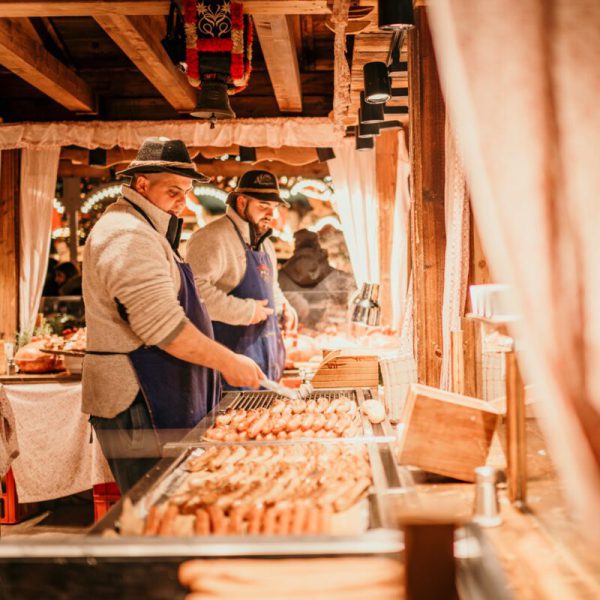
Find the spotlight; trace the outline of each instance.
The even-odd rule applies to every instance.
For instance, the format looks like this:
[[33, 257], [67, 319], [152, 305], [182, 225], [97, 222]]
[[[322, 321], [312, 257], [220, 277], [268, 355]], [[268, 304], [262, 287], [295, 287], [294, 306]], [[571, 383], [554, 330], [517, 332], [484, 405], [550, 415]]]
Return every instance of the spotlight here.
[[248, 162], [253, 163], [257, 161], [256, 149], [252, 147], [248, 147], [240, 146], [239, 149], [239, 154], [240, 162]]
[[412, 0], [378, 0], [378, 26], [380, 30], [392, 31], [405, 29], [414, 25], [414, 21], [413, 4]]
[[365, 64], [363, 68], [364, 82], [365, 98], [368, 103], [373, 103], [378, 104], [387, 102], [391, 98], [390, 83], [387, 71], [387, 65], [383, 62], [370, 62]]
[[88, 162], [89, 166], [94, 167], [105, 167], [107, 162], [107, 150], [100, 148], [97, 148], [89, 150], [89, 155]]
[[329, 160], [334, 159], [336, 156], [332, 148], [324, 147], [326, 148], [317, 148], [317, 155], [320, 163], [321, 162], [325, 162]]
[[374, 147], [374, 140], [372, 137], [364, 138], [360, 137], [356, 137], [356, 151], [363, 151], [372, 150]]
[[371, 137], [376, 137], [379, 133], [379, 123], [366, 123], [362, 121], [362, 112], [360, 109], [358, 114], [359, 121], [357, 131], [357, 136], [362, 138]]
[[362, 118], [361, 121], [366, 124], [372, 124], [384, 121], [384, 104], [377, 104], [367, 103], [365, 99], [365, 95], [362, 90], [360, 93], [360, 110]]

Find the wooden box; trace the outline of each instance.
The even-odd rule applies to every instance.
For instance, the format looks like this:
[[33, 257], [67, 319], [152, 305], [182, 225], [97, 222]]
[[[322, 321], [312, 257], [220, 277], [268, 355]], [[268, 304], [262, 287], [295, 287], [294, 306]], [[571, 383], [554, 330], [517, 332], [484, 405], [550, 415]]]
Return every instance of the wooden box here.
[[342, 351], [337, 351], [325, 357], [315, 374], [311, 382], [315, 389], [334, 388], [346, 388], [377, 387], [379, 380], [378, 356], [346, 354]]
[[485, 465], [499, 416], [503, 414], [501, 408], [484, 401], [418, 384], [411, 384], [400, 418], [398, 452], [401, 463], [418, 467], [426, 471], [470, 482], [475, 481], [474, 468]]

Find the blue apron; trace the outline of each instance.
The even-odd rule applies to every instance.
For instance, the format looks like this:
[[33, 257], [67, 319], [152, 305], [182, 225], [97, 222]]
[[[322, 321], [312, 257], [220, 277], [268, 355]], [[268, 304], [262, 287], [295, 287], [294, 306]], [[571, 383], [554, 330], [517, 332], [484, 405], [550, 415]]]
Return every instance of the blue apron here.
[[[167, 429], [158, 437], [164, 442], [180, 438], [190, 429], [194, 427], [219, 402], [221, 390], [220, 376], [216, 371], [177, 358], [155, 346], [142, 346], [128, 354], [129, 358], [137, 376], [141, 391], [148, 407], [154, 428], [157, 432]], [[207, 337], [214, 339], [212, 325], [206, 308], [198, 296], [191, 267], [186, 263], [182, 262], [175, 245], [174, 251], [181, 282], [178, 299], [188, 319]], [[130, 201], [134, 209], [156, 230], [155, 226], [143, 210]], [[122, 318], [128, 320], [123, 306], [116, 300]], [[91, 354], [116, 354], [108, 352], [91, 352]]]
[[[241, 299], [268, 300], [268, 306], [274, 310], [273, 314], [261, 323], [245, 326], [230, 325], [219, 321], [213, 321], [215, 339], [233, 351], [247, 356], [255, 361], [268, 378], [277, 381], [282, 377], [285, 361], [285, 349], [275, 310], [275, 304], [273, 290], [274, 269], [268, 254], [263, 250], [254, 250], [246, 243], [234, 222], [230, 219], [244, 249], [246, 258], [246, 271], [240, 283], [228, 295]], [[234, 388], [224, 382], [223, 387], [227, 390], [238, 390], [251, 388]]]
[[[214, 370], [181, 360], [154, 346], [143, 346], [128, 354], [137, 375], [141, 390], [147, 403], [155, 429], [188, 430], [194, 427], [220, 400], [220, 377]], [[187, 263], [177, 262], [181, 279], [181, 284], [178, 299], [188, 319], [207, 337], [214, 339], [212, 325], [205, 306], [200, 300], [198, 296], [191, 267]]]

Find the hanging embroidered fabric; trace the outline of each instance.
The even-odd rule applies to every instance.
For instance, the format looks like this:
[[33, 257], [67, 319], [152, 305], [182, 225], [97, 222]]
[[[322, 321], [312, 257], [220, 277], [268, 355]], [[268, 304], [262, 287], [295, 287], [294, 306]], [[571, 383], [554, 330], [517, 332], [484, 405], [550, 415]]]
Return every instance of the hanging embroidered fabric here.
[[185, 21], [187, 76], [192, 86], [201, 88], [204, 80], [217, 79], [227, 83], [229, 95], [238, 93], [247, 87], [251, 71], [252, 47], [252, 23], [250, 17], [243, 14], [243, 3], [229, 0], [184, 0], [184, 17]]

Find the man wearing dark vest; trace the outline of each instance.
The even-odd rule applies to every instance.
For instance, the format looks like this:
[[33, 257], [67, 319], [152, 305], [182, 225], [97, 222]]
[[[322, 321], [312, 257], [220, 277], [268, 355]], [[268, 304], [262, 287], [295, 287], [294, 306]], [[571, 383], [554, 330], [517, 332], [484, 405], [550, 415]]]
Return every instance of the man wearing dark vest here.
[[[275, 211], [279, 205], [290, 206], [281, 197], [276, 176], [267, 171], [253, 170], [247, 172], [241, 177], [235, 190], [228, 196], [226, 214], [193, 234], [188, 242], [186, 255], [194, 273], [197, 288], [205, 302], [212, 321], [216, 339], [231, 349], [253, 359], [270, 379], [277, 381], [281, 378], [285, 361], [285, 351], [277, 315], [285, 311], [290, 321], [294, 319], [295, 313], [284, 297], [278, 285], [276, 255], [272, 244], [269, 239]], [[225, 385], [229, 389], [245, 386]]]
[[255, 362], [214, 341], [212, 325], [205, 306], [197, 292], [190, 267], [179, 256], [178, 249], [181, 220], [177, 218], [183, 208], [193, 180], [207, 180], [196, 169], [183, 142], [164, 138], [150, 138], [143, 143], [135, 160], [120, 174], [132, 177], [131, 184], [123, 186], [121, 197], [105, 211], [90, 233], [84, 250], [83, 292], [86, 309], [87, 347], [83, 370], [83, 411], [88, 414], [120, 489], [123, 494], [159, 459], [161, 443], [180, 438], [200, 421], [220, 399], [220, 371], [228, 385], [256, 388], [264, 376]]

